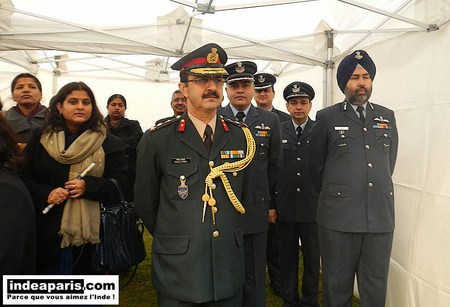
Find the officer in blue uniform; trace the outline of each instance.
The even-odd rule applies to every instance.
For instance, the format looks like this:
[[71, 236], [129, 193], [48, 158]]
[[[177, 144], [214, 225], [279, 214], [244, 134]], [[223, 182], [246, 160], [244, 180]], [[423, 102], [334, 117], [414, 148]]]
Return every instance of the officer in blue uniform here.
[[274, 222], [275, 218], [274, 199], [277, 174], [280, 168], [282, 160], [280, 126], [278, 116], [272, 112], [254, 107], [251, 103], [254, 93], [254, 81], [253, 76], [257, 69], [256, 63], [248, 61], [243, 61], [230, 64], [225, 67], [228, 73], [226, 81], [226, 92], [230, 103], [218, 112], [224, 116], [244, 122], [251, 130], [256, 143], [256, 150], [255, 157], [249, 167], [249, 186], [245, 191], [242, 201], [246, 209], [244, 217], [244, 231], [245, 265], [246, 282], [244, 288], [243, 307], [264, 306], [265, 296], [265, 276], [267, 236], [269, 221]]
[[[307, 148], [310, 137], [310, 129], [315, 122], [309, 118], [309, 114], [315, 94], [314, 89], [307, 83], [296, 81], [291, 83], [284, 89], [283, 93], [287, 109], [291, 115], [292, 119], [281, 124], [283, 155], [283, 165], [277, 185], [276, 209], [277, 215], [277, 227], [279, 236], [280, 264], [281, 295], [283, 299], [283, 306], [319, 306], [318, 299], [320, 268], [320, 252], [316, 219], [317, 199], [318, 194], [311, 180], [307, 166]], [[301, 241], [301, 250], [303, 257], [303, 271], [301, 291], [302, 295], [298, 294], [299, 282], [299, 237]]]
[[325, 307], [336, 306], [351, 306], [354, 279], [357, 275], [361, 306], [378, 307], [385, 306], [387, 280], [394, 228], [394, 192], [392, 178], [397, 155], [398, 143], [398, 136], [395, 116], [392, 110], [369, 101], [372, 91], [372, 85], [376, 72], [375, 64], [366, 51], [357, 50], [344, 58], [339, 65], [337, 72], [338, 86], [345, 95], [345, 100], [318, 112], [315, 125], [312, 129], [308, 153], [310, 173], [315, 184], [320, 192], [318, 201], [317, 218], [323, 273], [323, 301]]
[[135, 207], [153, 237], [152, 256], [152, 279], [158, 294], [158, 306], [240, 306], [242, 302], [242, 291], [244, 283], [244, 254], [242, 221], [245, 210], [240, 201], [245, 182], [243, 169], [251, 162], [255, 146], [250, 132], [243, 124], [216, 116], [216, 111], [223, 98], [224, 77], [227, 73], [223, 66], [227, 60], [226, 52], [216, 44], [210, 43], [191, 52], [171, 66], [180, 72], [179, 88], [187, 99], [188, 111], [184, 114], [151, 129], [144, 134], [138, 146], [137, 171], [135, 189]]

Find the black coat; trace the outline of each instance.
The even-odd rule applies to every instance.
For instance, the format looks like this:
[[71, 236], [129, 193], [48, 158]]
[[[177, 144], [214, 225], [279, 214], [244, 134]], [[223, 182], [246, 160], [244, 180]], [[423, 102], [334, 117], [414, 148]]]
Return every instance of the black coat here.
[[280, 122], [281, 123], [292, 120], [291, 119], [291, 116], [287, 113], [274, 108], [272, 108], [272, 112], [278, 115]]
[[[251, 131], [256, 143], [256, 150], [254, 158], [249, 167], [250, 185], [243, 195], [242, 202], [246, 210], [244, 217], [245, 222], [244, 227], [245, 234], [253, 234], [267, 231], [269, 225], [269, 221], [268, 217], [270, 208], [275, 208], [274, 201], [277, 177], [282, 161], [281, 138], [279, 118], [272, 112], [257, 108], [252, 105], [247, 114], [245, 121]], [[219, 113], [234, 120], [234, 116], [230, 104], [225, 107], [218, 110]]]
[[[125, 144], [126, 148], [126, 156], [128, 161], [128, 165], [129, 175], [125, 191], [127, 199], [131, 201], [134, 199], [134, 195], [133, 191], [135, 179], [136, 171], [136, 162], [137, 156], [136, 149], [141, 137], [142, 137], [143, 133], [140, 123], [136, 120], [130, 120], [124, 117], [117, 128], [113, 127], [108, 124], [109, 130], [110, 133], [122, 139]], [[109, 123], [109, 115], [105, 119], [106, 122]]]
[[299, 141], [298, 141], [292, 120], [285, 122], [281, 124], [282, 137], [283, 157], [284, 162], [280, 174], [280, 178], [277, 183], [276, 207], [278, 220], [286, 222], [316, 222], [317, 200], [318, 194], [311, 180], [307, 166], [307, 148], [310, 137], [310, 129], [315, 121], [309, 119], [302, 133]]
[[[41, 211], [48, 205], [47, 198], [51, 191], [58, 187], [64, 187], [64, 183], [68, 180], [70, 165], [62, 164], [51, 158], [40, 142], [41, 133], [37, 128], [34, 132], [25, 150], [28, 159], [27, 163], [22, 171], [21, 176], [31, 193], [36, 211], [37, 235], [37, 260], [38, 267], [50, 265], [56, 262], [60, 249], [61, 238], [58, 234], [60, 227], [64, 205], [58, 205], [53, 207], [45, 216]], [[124, 186], [128, 173], [128, 168], [125, 153], [125, 147], [122, 141], [117, 137], [108, 133], [106, 138], [102, 146], [105, 153], [105, 165], [103, 177], [96, 177], [88, 176], [84, 177], [86, 185], [86, 191], [83, 197], [103, 203], [106, 205], [120, 202], [114, 184], [107, 178], [115, 178]]]
[[36, 261], [36, 243], [35, 220], [35, 215], [33, 203], [29, 192], [23, 182], [16, 176], [0, 170], [0, 269], [0, 276], [7, 275], [34, 274]]

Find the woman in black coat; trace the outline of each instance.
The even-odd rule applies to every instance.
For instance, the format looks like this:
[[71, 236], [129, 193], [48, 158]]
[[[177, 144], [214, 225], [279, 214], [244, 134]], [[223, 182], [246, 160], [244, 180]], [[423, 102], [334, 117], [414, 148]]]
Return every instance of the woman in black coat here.
[[[28, 160], [22, 174], [22, 178], [30, 190], [36, 210], [37, 234], [37, 270], [39, 274], [87, 274], [94, 273], [90, 265], [92, 245], [99, 242], [100, 202], [106, 205], [120, 202], [115, 186], [108, 178], [114, 178], [124, 187], [128, 170], [123, 141], [108, 133], [97, 105], [92, 90], [82, 82], [73, 82], [66, 85], [52, 98], [42, 131], [35, 130], [25, 150]], [[94, 166], [82, 179], [79, 175], [95, 162]], [[42, 212], [49, 204], [54, 206], [46, 213]]]
[[29, 192], [24, 184], [17, 175], [18, 168], [23, 165], [24, 159], [22, 151], [18, 145], [18, 136], [1, 113], [0, 115], [0, 225], [0, 277], [4, 275], [35, 274], [36, 239], [34, 213], [33, 203]]

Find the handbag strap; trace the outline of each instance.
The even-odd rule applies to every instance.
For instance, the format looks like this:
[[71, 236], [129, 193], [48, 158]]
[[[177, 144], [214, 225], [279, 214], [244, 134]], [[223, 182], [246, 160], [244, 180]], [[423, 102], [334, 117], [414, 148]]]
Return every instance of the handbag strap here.
[[112, 178], [109, 178], [109, 179], [115, 186], [119, 194], [119, 196], [121, 200], [121, 204], [127, 204], [127, 202], [122, 191], [122, 189], [119, 183], [116, 179]]

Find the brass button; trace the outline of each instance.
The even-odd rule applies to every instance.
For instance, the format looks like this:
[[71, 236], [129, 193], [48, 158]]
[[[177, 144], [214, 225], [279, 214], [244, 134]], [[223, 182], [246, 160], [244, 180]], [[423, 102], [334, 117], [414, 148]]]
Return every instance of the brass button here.
[[219, 231], [214, 231], [213, 233], [213, 237], [216, 238], [219, 236]]
[[342, 194], [339, 192], [337, 192], [337, 195], [340, 196]]
[[302, 190], [299, 188], [297, 188], [296, 191], [299, 192]]
[[366, 145], [365, 146], [366, 149], [370, 149], [370, 147], [368, 144]]
[[373, 167], [372, 163], [368, 163], [368, 167], [371, 168]]
[[366, 133], [368, 130], [365, 126], [363, 129]]
[[373, 187], [373, 183], [370, 182], [368, 185], [369, 188]]
[[301, 174], [299, 173], [297, 173], [297, 176], [301, 176]]
[[299, 157], [297, 157], [297, 161], [300, 161], [302, 159]]

